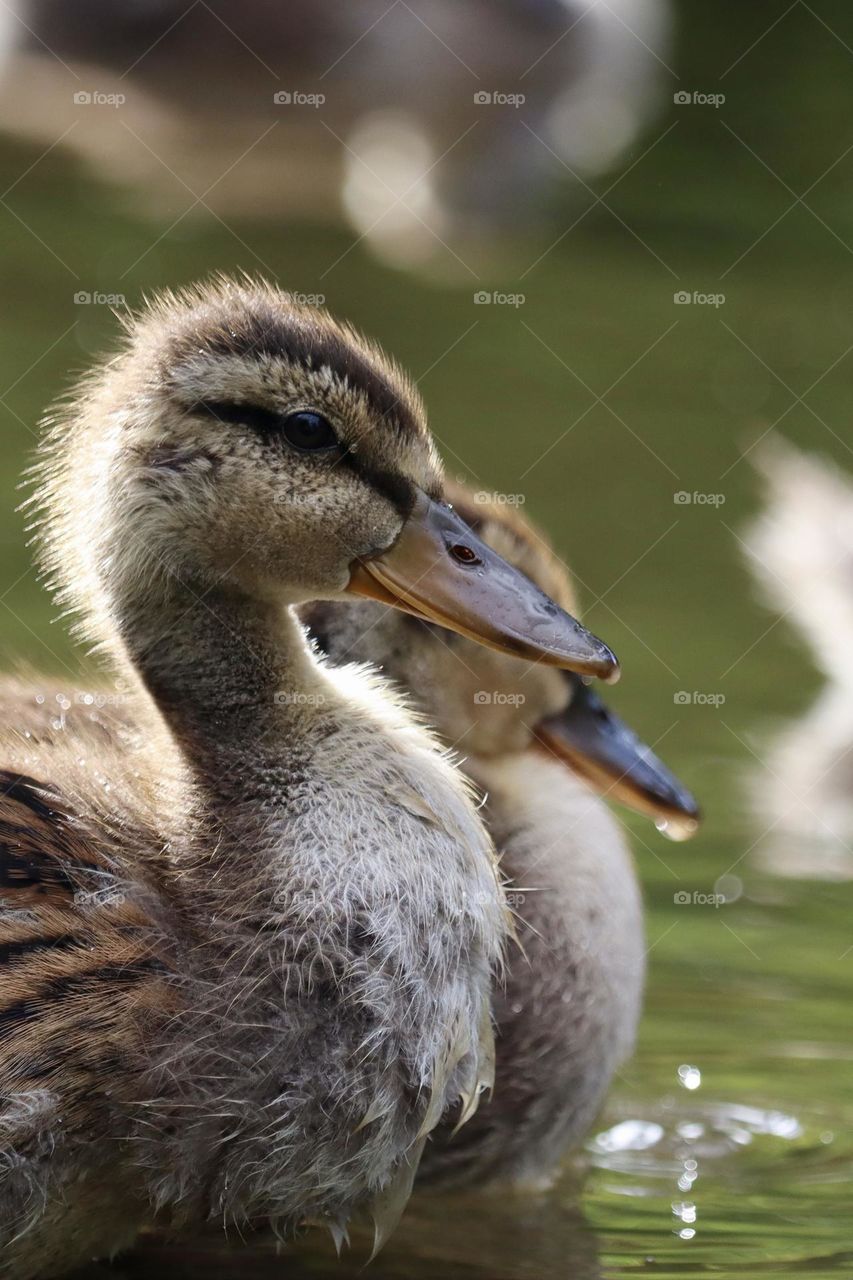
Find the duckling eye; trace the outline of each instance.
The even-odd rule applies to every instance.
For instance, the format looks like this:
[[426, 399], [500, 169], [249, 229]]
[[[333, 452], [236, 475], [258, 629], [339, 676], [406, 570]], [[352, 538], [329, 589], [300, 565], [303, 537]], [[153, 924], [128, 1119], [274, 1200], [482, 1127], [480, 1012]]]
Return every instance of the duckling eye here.
[[336, 447], [338, 443], [337, 436], [327, 419], [318, 413], [306, 410], [290, 413], [282, 420], [280, 432], [283, 437], [292, 447], [301, 451], [314, 451], [325, 450]]

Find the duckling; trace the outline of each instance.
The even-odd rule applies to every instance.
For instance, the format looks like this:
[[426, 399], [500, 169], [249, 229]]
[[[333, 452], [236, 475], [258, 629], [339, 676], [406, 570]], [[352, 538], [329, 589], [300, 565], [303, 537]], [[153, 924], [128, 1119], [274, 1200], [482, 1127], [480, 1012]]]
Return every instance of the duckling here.
[[330, 665], [312, 653], [292, 608], [308, 599], [370, 595], [514, 653], [611, 679], [619, 670], [612, 652], [481, 541], [442, 499], [442, 474], [417, 393], [399, 369], [355, 332], [261, 282], [221, 280], [155, 300], [130, 321], [119, 353], [91, 373], [51, 421], [37, 470], [46, 564], [60, 598], [123, 681], [129, 703], [119, 733], [89, 719], [69, 736], [61, 714], [37, 732], [7, 728], [0, 739], [0, 947], [5, 979], [0, 1006], [0, 1244], [10, 1280], [51, 1275], [123, 1248], [154, 1219], [170, 1227], [269, 1220], [280, 1233], [318, 1221], [340, 1237], [358, 1206], [372, 1206], [379, 1244], [403, 1208], [426, 1136], [454, 1102], [468, 1112], [491, 1072], [490, 997], [508, 925], [492, 849], [466, 786], [437, 746], [374, 674]]
[[828, 459], [801, 451], [781, 436], [769, 436], [749, 455], [762, 481], [765, 502], [761, 511], [744, 531], [742, 543], [750, 570], [766, 602], [798, 631], [827, 684], [801, 716], [769, 734], [762, 757], [765, 764], [748, 777], [749, 802], [761, 830], [754, 856], [766, 869], [785, 876], [845, 880], [853, 876], [850, 841], [853, 836], [853, 681], [849, 659], [853, 637], [853, 481]]
[[[300, 611], [322, 649], [335, 663], [368, 658], [408, 693], [415, 707], [463, 759], [462, 768], [486, 797], [484, 812], [507, 878], [521, 946], [509, 952], [504, 982], [495, 986], [496, 1074], [494, 1093], [460, 1133], [454, 1135], [456, 1115], [447, 1115], [425, 1150], [419, 1179], [436, 1183], [540, 1187], [549, 1183], [566, 1152], [581, 1139], [596, 1116], [616, 1069], [632, 1052], [642, 999], [645, 959], [641, 897], [632, 860], [621, 828], [600, 798], [601, 793], [647, 813], [682, 837], [695, 831], [699, 814], [694, 798], [579, 677], [482, 648], [429, 624], [365, 603], [315, 603]], [[509, 507], [477, 501], [460, 485], [445, 489], [456, 510], [485, 542], [566, 608], [576, 608], [572, 587], [564, 567], [537, 529]]]

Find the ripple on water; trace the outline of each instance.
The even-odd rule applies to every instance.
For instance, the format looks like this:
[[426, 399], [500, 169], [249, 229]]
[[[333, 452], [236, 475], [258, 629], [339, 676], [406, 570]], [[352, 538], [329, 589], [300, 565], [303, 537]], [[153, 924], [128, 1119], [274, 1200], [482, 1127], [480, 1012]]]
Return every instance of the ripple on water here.
[[748, 1263], [771, 1275], [850, 1276], [853, 1257], [849, 1250], [849, 1189], [853, 1167], [853, 1140], [830, 1126], [819, 1102], [794, 1108], [772, 1107], [703, 1097], [696, 1092], [702, 1082], [699, 1069], [684, 1064], [676, 1075], [683, 1090], [642, 1107], [642, 1114], [624, 1113], [586, 1142], [592, 1169], [584, 1197], [588, 1216], [598, 1232], [607, 1276], [634, 1275], [640, 1250], [657, 1275], [679, 1277], [686, 1273], [741, 1278]]
[[751, 1145], [756, 1138], [771, 1138], [789, 1142], [806, 1136], [798, 1117], [780, 1110], [768, 1110], [736, 1103], [703, 1101], [690, 1104], [660, 1103], [661, 1115], [656, 1118], [627, 1118], [596, 1135], [586, 1146], [595, 1166], [621, 1172], [641, 1172], [651, 1176], [669, 1177], [687, 1161], [695, 1167], [699, 1158], [718, 1161], [735, 1155], [740, 1149]]

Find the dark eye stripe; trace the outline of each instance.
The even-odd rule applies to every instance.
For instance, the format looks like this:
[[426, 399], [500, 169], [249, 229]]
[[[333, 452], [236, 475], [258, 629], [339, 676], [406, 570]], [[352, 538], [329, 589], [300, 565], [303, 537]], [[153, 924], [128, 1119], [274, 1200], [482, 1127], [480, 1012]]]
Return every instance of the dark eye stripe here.
[[[285, 416], [260, 407], [212, 400], [205, 400], [194, 405], [192, 412], [205, 415], [220, 422], [247, 426], [263, 435], [265, 439], [275, 438], [281, 431]], [[389, 500], [404, 517], [408, 515], [415, 501], [415, 490], [413, 484], [406, 478], [393, 472], [371, 467], [353, 454], [345, 445], [341, 445], [338, 461], [349, 468]]]
[[207, 400], [194, 404], [192, 412], [205, 415], [220, 422], [245, 426], [265, 436], [271, 436], [280, 429], [282, 418], [277, 412], [255, 405], [242, 405], [230, 402]]
[[[323, 415], [309, 410], [291, 412], [284, 414], [255, 405], [211, 400], [204, 400], [193, 406], [192, 412], [206, 416], [222, 423], [245, 426], [260, 435], [266, 440], [281, 438], [303, 452], [330, 452], [340, 446], [334, 432]], [[307, 428], [313, 428], [318, 438], [316, 442], [312, 441]], [[323, 436], [323, 426], [327, 432]]]

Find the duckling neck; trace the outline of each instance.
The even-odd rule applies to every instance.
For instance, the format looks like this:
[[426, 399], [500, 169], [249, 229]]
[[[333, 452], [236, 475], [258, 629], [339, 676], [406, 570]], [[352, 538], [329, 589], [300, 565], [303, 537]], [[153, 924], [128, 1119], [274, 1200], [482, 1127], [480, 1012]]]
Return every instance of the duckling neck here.
[[169, 591], [155, 611], [147, 601], [123, 610], [122, 641], [129, 659], [164, 720], [186, 763], [208, 792], [228, 803], [264, 788], [281, 793], [282, 774], [292, 772], [293, 756], [298, 755], [309, 737], [323, 736], [323, 724], [329, 720], [333, 700], [331, 687], [308, 650], [300, 626], [287, 606], [276, 601], [254, 599], [219, 587], [213, 591]]

